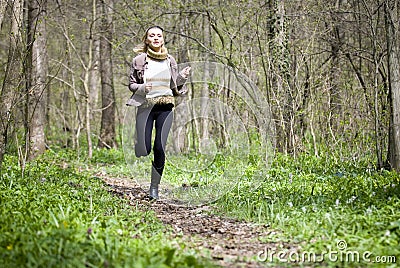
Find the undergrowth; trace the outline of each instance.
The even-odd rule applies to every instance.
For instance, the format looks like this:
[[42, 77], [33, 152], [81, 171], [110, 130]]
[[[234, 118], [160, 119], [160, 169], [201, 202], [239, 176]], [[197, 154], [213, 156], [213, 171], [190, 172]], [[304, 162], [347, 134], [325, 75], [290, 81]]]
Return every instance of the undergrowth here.
[[[87, 159], [83, 153], [79, 154], [66, 150], [50, 151], [35, 162], [29, 163], [24, 172], [19, 168], [17, 158], [6, 157], [1, 176], [0, 187], [1, 204], [0, 209], [0, 267], [40, 267], [44, 266], [71, 267], [210, 267], [211, 263], [188, 253], [188, 249], [177, 240], [170, 241], [167, 228], [158, 221], [152, 211], [142, 212], [129, 205], [122, 199], [109, 193], [103, 183], [95, 174], [101, 172], [114, 177], [132, 177], [132, 167], [137, 172], [149, 173], [149, 159], [139, 160], [126, 165], [123, 150], [95, 150], [93, 158]], [[216, 213], [268, 226], [272, 232], [269, 236], [256, 238], [268, 243], [291, 244], [292, 248], [277, 248], [275, 253], [283, 253], [284, 260], [272, 255], [270, 259], [258, 260], [268, 265], [315, 265], [315, 260], [309, 259], [304, 260], [292, 259], [306, 252], [308, 257], [316, 256], [317, 265], [334, 266], [361, 266], [372, 265], [395, 266], [399, 262], [400, 248], [400, 181], [398, 173], [374, 169], [369, 160], [344, 160], [332, 154], [318, 157], [304, 153], [295, 158], [280, 154], [276, 155], [270, 169], [259, 171], [260, 164], [256, 156], [249, 158], [247, 168], [238, 173], [238, 183], [213, 205]], [[226, 158], [216, 157], [211, 166], [201, 176], [220, 176], [219, 172], [227, 167]], [[172, 180], [182, 178], [182, 171], [167, 163], [166, 176]], [[261, 172], [264, 179], [253, 184], [252, 178]], [[298, 253], [289, 255], [293, 248]]]
[[[263, 224], [278, 232], [271, 232], [271, 236], [260, 238], [265, 241], [274, 242], [284, 241], [298, 246], [300, 253], [292, 254], [293, 258], [288, 260], [290, 250], [280, 249], [287, 262], [298, 262], [302, 252], [316, 254], [318, 261], [330, 265], [363, 266], [369, 264], [394, 265], [399, 262], [400, 252], [399, 244], [400, 240], [400, 196], [399, 175], [395, 172], [383, 171], [377, 171], [371, 168], [369, 161], [340, 161], [331, 156], [317, 157], [304, 154], [294, 158], [278, 154], [272, 166], [266, 173], [264, 181], [257, 187], [251, 184], [239, 183], [234, 190], [226, 194], [218, 203], [218, 209], [220, 213], [238, 218]], [[273, 261], [282, 261], [274, 256]], [[310, 258], [310, 262], [316, 261]]]
[[85, 165], [97, 166], [105, 163], [122, 164], [121, 154], [115, 151], [96, 151], [94, 158], [90, 161], [69, 151], [64, 150], [56, 153], [49, 151], [38, 160], [27, 164], [25, 169], [21, 170], [15, 157], [6, 157], [1, 175], [0, 186], [0, 267], [209, 267], [211, 264], [187, 252], [182, 253], [183, 246], [178, 246], [180, 241], [170, 240], [168, 228], [162, 225], [152, 211], [143, 212], [136, 209], [120, 198], [111, 194], [101, 180], [82, 169]]

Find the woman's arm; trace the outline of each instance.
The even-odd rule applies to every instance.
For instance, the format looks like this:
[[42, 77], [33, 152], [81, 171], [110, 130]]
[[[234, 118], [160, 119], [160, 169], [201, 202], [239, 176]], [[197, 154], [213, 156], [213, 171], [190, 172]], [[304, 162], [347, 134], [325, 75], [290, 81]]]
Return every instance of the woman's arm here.
[[130, 70], [129, 81], [129, 90], [134, 93], [138, 93], [142, 95], [146, 95], [146, 91], [144, 82], [143, 78], [145, 66], [145, 56], [143, 55], [139, 55], [133, 59]]
[[180, 72], [178, 72], [178, 68], [177, 64], [175, 60], [172, 56], [170, 56], [171, 70], [172, 79], [173, 85], [172, 83], [171, 88], [174, 92], [174, 95], [183, 95], [187, 93], [187, 89], [185, 84], [188, 78], [189, 73], [190, 71], [190, 67], [186, 67]]

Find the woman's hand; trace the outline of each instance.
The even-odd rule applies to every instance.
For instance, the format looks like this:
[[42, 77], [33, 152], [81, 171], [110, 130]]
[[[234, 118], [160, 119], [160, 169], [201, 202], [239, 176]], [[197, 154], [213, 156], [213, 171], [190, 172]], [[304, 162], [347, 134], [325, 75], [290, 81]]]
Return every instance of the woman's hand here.
[[189, 77], [191, 68], [192, 67], [188, 66], [184, 68], [180, 73], [181, 76], [186, 79]]
[[144, 90], [146, 94], [150, 92], [152, 88], [152, 84], [150, 83], [146, 83]]

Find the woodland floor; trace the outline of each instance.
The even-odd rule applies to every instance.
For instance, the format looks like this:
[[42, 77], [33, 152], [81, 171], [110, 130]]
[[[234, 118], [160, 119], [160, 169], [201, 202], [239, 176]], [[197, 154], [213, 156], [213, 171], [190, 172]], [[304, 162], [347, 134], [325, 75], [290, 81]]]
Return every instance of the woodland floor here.
[[[213, 259], [217, 265], [224, 267], [264, 267], [268, 266], [268, 262], [262, 262], [257, 259], [258, 254], [266, 249], [278, 252], [282, 250], [297, 251], [297, 246], [281, 242], [262, 242], [275, 231], [268, 227], [246, 222], [218, 216], [212, 213], [212, 207], [208, 205], [193, 207], [171, 204], [161, 199], [155, 202], [150, 202], [147, 196], [147, 192], [138, 185], [128, 180], [124, 180], [120, 178], [105, 178], [103, 174], [103, 179], [108, 186], [110, 191], [124, 198], [128, 199], [131, 205], [144, 211], [153, 210], [158, 219], [171, 228], [173, 237], [179, 237], [185, 244], [185, 248], [192, 250], [205, 257]], [[269, 263], [270, 266], [276, 267], [277, 263], [273, 264]]]

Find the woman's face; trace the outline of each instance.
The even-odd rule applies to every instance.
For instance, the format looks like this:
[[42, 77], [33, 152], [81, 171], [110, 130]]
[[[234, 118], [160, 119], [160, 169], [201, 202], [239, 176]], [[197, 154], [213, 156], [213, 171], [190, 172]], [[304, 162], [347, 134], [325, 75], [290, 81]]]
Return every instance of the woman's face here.
[[157, 28], [152, 28], [148, 30], [147, 35], [146, 44], [148, 44], [153, 51], [159, 52], [164, 43], [163, 33], [161, 29]]

